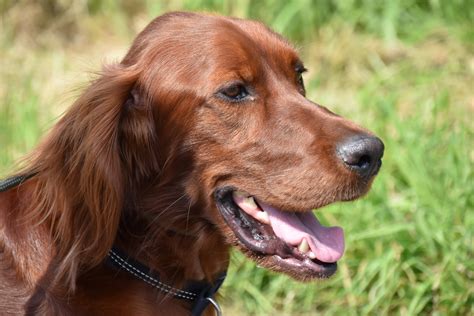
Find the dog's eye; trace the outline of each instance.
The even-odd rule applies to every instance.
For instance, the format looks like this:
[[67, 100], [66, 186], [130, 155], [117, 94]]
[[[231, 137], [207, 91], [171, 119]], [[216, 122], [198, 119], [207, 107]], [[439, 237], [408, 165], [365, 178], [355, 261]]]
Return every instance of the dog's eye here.
[[304, 65], [298, 64], [295, 68], [297, 83], [302, 89], [303, 91], [305, 90], [303, 78], [302, 74], [308, 70], [303, 66]]
[[232, 101], [240, 101], [247, 97], [249, 94], [246, 88], [243, 84], [239, 83], [235, 83], [228, 86], [220, 90], [219, 94]]
[[297, 74], [297, 80], [298, 84], [304, 87], [304, 83], [302, 74], [303, 73], [299, 72]]

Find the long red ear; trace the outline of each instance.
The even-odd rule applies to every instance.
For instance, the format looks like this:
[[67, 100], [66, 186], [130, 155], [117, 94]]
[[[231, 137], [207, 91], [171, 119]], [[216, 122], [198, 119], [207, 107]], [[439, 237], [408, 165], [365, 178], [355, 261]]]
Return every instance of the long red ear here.
[[[119, 65], [107, 68], [99, 79], [93, 82], [66, 113], [35, 152], [28, 169], [31, 172], [38, 172], [36, 177], [38, 185], [31, 208], [27, 216], [50, 226], [55, 245], [58, 268], [56, 281], [66, 282], [73, 289], [78, 270], [89, 268], [100, 263], [107, 254], [115, 239], [124, 202], [125, 185], [129, 168], [123, 161], [129, 158], [122, 155], [129, 156], [134, 144], [141, 143], [144, 136], [130, 131], [141, 127], [134, 118], [127, 117], [126, 103], [138, 79], [138, 72], [135, 68]], [[122, 142], [132, 142], [125, 147]], [[122, 129], [123, 124], [128, 127]]]

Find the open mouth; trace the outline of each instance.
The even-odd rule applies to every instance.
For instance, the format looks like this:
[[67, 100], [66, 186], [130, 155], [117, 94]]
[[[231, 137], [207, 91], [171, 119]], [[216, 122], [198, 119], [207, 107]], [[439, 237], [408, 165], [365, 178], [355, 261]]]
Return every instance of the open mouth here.
[[233, 231], [241, 246], [250, 251], [251, 255], [255, 257], [266, 266], [277, 271], [285, 272], [299, 279], [306, 280], [316, 278], [326, 278], [334, 274], [337, 268], [337, 261], [344, 253], [344, 237], [342, 227], [326, 227], [321, 224], [311, 210], [303, 212], [291, 212], [280, 210], [244, 192], [227, 187], [216, 191], [215, 196], [218, 208], [227, 224]]

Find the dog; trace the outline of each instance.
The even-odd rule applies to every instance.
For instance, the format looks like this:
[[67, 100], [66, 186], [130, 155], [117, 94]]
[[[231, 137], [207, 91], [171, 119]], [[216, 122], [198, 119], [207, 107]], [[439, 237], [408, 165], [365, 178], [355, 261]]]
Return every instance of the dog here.
[[7, 315], [191, 315], [221, 313], [214, 296], [223, 280], [229, 263], [229, 251], [233, 245], [259, 265], [303, 281], [330, 277], [336, 270], [338, 260], [344, 253], [343, 228], [322, 226], [311, 210], [338, 201], [352, 201], [366, 194], [380, 168], [384, 147], [381, 140], [363, 128], [306, 99], [302, 75], [306, 70], [296, 51], [288, 41], [259, 22], [205, 14], [174, 12], [157, 17], [137, 36], [127, 54], [120, 63], [106, 67], [74, 103], [26, 160], [24, 168], [2, 184], [0, 192], [0, 312]]

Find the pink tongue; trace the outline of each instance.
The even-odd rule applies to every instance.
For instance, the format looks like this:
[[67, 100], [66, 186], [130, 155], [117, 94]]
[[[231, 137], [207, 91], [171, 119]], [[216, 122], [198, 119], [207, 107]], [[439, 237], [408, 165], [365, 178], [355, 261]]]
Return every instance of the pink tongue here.
[[289, 245], [298, 246], [305, 237], [311, 250], [319, 261], [330, 263], [335, 262], [342, 257], [345, 247], [343, 230], [339, 227], [326, 227], [320, 224], [316, 217], [312, 212], [299, 213], [283, 212], [258, 200], [258, 203], [261, 207], [269, 216], [272, 228], [277, 237], [283, 240]]

